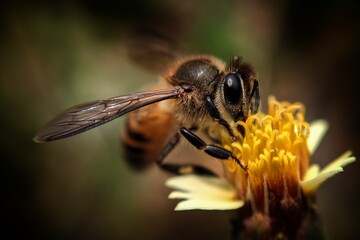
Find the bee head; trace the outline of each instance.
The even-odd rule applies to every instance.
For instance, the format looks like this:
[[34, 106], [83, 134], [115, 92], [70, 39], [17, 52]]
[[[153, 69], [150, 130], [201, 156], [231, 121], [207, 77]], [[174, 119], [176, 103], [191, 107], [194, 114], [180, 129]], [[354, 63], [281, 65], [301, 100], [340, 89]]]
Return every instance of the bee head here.
[[221, 79], [219, 83], [218, 91], [217, 96], [217, 107], [227, 113], [221, 115], [226, 115], [231, 118], [235, 122], [240, 120], [245, 121], [248, 116], [257, 112], [259, 107], [260, 99], [259, 95], [258, 82], [253, 68], [250, 64], [241, 62], [241, 59], [235, 56], [230, 63], [229, 67], [226, 70], [224, 75]]

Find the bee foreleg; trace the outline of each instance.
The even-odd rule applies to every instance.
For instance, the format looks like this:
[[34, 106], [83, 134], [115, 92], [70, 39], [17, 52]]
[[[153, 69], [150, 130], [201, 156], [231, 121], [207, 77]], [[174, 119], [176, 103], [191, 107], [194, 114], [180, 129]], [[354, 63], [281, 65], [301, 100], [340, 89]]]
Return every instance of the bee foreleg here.
[[206, 99], [206, 108], [207, 108], [210, 115], [213, 119], [223, 126], [224, 126], [227, 131], [228, 131], [232, 138], [236, 138], [235, 137], [228, 123], [222, 118], [221, 117], [219, 112], [213, 101], [210, 96], [207, 96]]
[[252, 114], [257, 113], [259, 108], [260, 102], [259, 85], [258, 80], [254, 80], [254, 83], [252, 91], [250, 95], [251, 108]]
[[231, 157], [240, 167], [246, 171], [247, 167], [243, 165], [237, 157], [233, 155], [233, 153], [227, 150], [226, 149], [215, 145], [207, 144], [199, 137], [196, 134], [185, 128], [180, 128], [180, 132], [189, 142], [190, 143], [197, 148], [197, 149], [202, 150], [209, 155], [215, 158], [222, 160], [227, 160]]
[[186, 164], [180, 165], [163, 163], [165, 158], [178, 143], [181, 137], [180, 133], [176, 133], [172, 139], [168, 142], [162, 150], [157, 159], [156, 162], [160, 168], [168, 172], [174, 173], [177, 174], [184, 174], [193, 173], [203, 175], [210, 175], [215, 176], [216, 174], [210, 170], [198, 165]]

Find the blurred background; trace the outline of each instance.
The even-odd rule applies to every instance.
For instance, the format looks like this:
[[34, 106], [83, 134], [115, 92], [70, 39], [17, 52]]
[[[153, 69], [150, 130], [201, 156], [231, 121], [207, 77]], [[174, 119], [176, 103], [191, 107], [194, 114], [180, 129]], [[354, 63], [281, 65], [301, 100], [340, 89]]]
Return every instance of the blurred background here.
[[[163, 184], [168, 175], [154, 166], [141, 174], [131, 171], [121, 158], [119, 147], [120, 119], [73, 138], [46, 144], [32, 143], [32, 137], [51, 117], [72, 105], [90, 100], [107, 98], [138, 90], [156, 79], [156, 75], [137, 66], [128, 59], [124, 42], [128, 33], [139, 28], [153, 29], [173, 39], [189, 52], [212, 54], [226, 60], [236, 53], [253, 64], [259, 74], [262, 100], [266, 102], [268, 95], [273, 93], [279, 100], [300, 101], [307, 105], [307, 119], [325, 118], [330, 122], [330, 129], [313, 159], [323, 166], [347, 150], [352, 149], [356, 157], [360, 157], [359, 141], [360, 129], [359, 125], [360, 37], [360, 18], [358, 1], [275, 1], [271, 4], [266, 1], [215, 1], [163, 1], [138, 0], [126, 1], [57, 1], [13, 1], [1, 4], [0, 39], [0, 89], [2, 165], [1, 170], [3, 195], [1, 207], [2, 239], [22, 236], [53, 239], [227, 239], [230, 233], [229, 212], [173, 212], [176, 201], [166, 199], [169, 191]], [[360, 166], [357, 162], [345, 168], [345, 172], [328, 181], [318, 192], [318, 206], [328, 239], [351, 239], [358, 235]]]

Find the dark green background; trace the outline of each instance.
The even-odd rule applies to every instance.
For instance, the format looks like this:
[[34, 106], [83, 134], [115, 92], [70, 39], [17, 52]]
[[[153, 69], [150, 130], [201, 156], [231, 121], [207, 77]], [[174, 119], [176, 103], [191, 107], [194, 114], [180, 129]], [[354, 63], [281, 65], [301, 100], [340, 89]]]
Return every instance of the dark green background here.
[[[71, 105], [85, 101], [110, 97], [137, 90], [152, 82], [154, 75], [135, 66], [128, 60], [124, 40], [129, 32], [140, 27], [154, 29], [170, 37], [191, 52], [213, 54], [226, 60], [236, 53], [253, 63], [259, 75], [263, 103], [271, 93], [281, 100], [305, 102], [308, 120], [324, 118], [330, 122], [330, 130], [314, 159], [323, 166], [348, 149], [353, 150], [356, 156], [360, 157], [359, 142], [359, 106], [360, 50], [359, 9], [355, 1], [275, 1], [271, 4], [261, 1], [132, 1], [54, 1], [47, 3], [42, 1], [1, 3], [0, 18], [0, 94], [2, 164], [1, 169], [2, 185], [1, 238], [13, 239], [20, 236], [55, 239], [227, 239], [230, 234], [229, 212], [173, 212], [176, 201], [166, 199], [170, 190], [163, 186], [168, 175], [153, 167], [141, 175], [130, 171], [119, 155], [119, 120], [73, 138], [48, 144], [35, 144], [31, 140], [34, 135], [49, 118]], [[359, 208], [359, 163], [357, 162], [321, 187], [318, 193], [319, 210], [329, 239], [350, 239], [358, 236]]]

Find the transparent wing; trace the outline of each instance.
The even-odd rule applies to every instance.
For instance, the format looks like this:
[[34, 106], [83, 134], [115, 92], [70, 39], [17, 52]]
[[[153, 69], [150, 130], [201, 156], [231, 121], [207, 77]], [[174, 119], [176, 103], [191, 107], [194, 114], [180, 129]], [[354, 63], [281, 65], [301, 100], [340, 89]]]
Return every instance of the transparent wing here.
[[157, 72], [165, 70], [169, 64], [183, 56], [187, 52], [179, 46], [173, 41], [169, 38], [156, 32], [147, 30], [143, 30], [141, 31], [134, 32], [127, 38], [127, 44], [128, 56], [133, 62], [150, 71]]
[[167, 90], [162, 90], [141, 92], [137, 93], [120, 96], [104, 100], [100, 100], [77, 105], [67, 110], [56, 117], [37, 134], [34, 138], [34, 142], [43, 142], [61, 139], [74, 135], [93, 128], [108, 122], [129, 112], [147, 105], [164, 100], [178, 97], [180, 93], [181, 89], [171, 89]]

